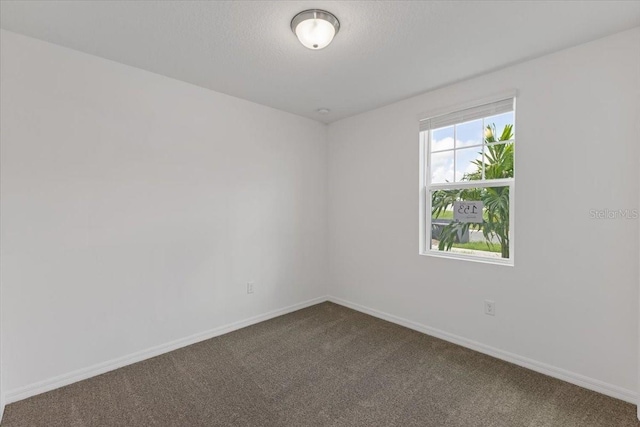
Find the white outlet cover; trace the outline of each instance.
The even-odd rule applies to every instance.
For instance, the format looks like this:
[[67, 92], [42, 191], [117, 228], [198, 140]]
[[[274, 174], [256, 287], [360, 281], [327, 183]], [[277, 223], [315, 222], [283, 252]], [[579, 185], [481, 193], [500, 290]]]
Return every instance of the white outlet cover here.
[[495, 316], [495, 302], [490, 300], [485, 300], [485, 314], [493, 316]]
[[251, 294], [254, 293], [254, 282], [247, 282], [247, 294]]

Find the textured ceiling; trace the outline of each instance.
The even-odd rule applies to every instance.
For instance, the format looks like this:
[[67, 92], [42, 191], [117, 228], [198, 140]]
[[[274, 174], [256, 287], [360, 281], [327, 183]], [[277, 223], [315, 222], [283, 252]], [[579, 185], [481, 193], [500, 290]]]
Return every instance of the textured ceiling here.
[[[640, 25], [640, 1], [505, 2], [499, 1], [425, 2], [411, 1], [364, 2], [290, 1], [275, 2], [117, 1], [1, 1], [1, 28], [37, 38], [297, 114], [329, 122], [387, 104], [425, 91], [527, 59]], [[297, 12], [313, 7], [327, 9], [339, 18], [342, 28], [333, 43], [322, 51], [309, 51], [299, 43], [288, 27], [291, 19]], [[319, 108], [329, 108], [332, 112], [323, 116], [315, 112]]]

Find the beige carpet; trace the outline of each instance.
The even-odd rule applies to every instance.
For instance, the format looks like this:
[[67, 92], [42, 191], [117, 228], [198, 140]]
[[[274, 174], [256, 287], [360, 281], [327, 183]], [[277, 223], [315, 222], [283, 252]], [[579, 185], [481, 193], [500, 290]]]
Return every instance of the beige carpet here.
[[2, 427], [144, 426], [462, 426], [549, 426], [576, 427], [601, 426], [612, 427], [637, 426], [634, 406], [369, 316], [331, 303], [324, 303], [188, 347], [10, 405], [6, 409]]

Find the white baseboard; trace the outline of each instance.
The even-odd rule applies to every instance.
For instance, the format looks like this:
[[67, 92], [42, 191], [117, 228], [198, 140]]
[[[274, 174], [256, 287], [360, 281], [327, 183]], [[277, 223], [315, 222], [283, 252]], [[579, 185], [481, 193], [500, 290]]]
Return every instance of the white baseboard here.
[[335, 297], [329, 295], [328, 300], [335, 303], [408, 328], [428, 335], [433, 336], [494, 357], [532, 370], [579, 386], [602, 394], [634, 404], [638, 402], [636, 392], [592, 378], [508, 352], [459, 336], [396, 316]]
[[633, 404], [637, 404], [637, 392], [626, 389], [508, 352], [390, 314], [335, 297], [320, 297], [220, 327], [125, 356], [81, 369], [10, 391], [4, 395], [5, 399], [0, 408], [0, 418], [5, 405], [98, 375], [181, 348], [202, 341], [240, 329], [260, 322], [327, 301], [335, 303], [358, 311], [462, 346], [523, 367]]
[[4, 398], [0, 396], [0, 424], [2, 420], [4, 414], [5, 404]]
[[5, 393], [5, 403], [8, 404], [80, 381], [138, 362], [199, 342], [289, 313], [327, 301], [327, 297], [319, 297], [240, 321], [225, 325], [164, 344], [78, 370], [35, 383]]

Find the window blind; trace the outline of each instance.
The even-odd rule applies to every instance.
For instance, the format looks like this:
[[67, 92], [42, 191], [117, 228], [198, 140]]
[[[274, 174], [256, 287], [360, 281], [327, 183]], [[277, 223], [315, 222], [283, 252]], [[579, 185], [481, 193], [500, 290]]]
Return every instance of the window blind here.
[[420, 131], [425, 131], [435, 129], [490, 116], [509, 112], [514, 110], [514, 98], [512, 97], [506, 99], [461, 110], [455, 112], [427, 118], [420, 120]]

